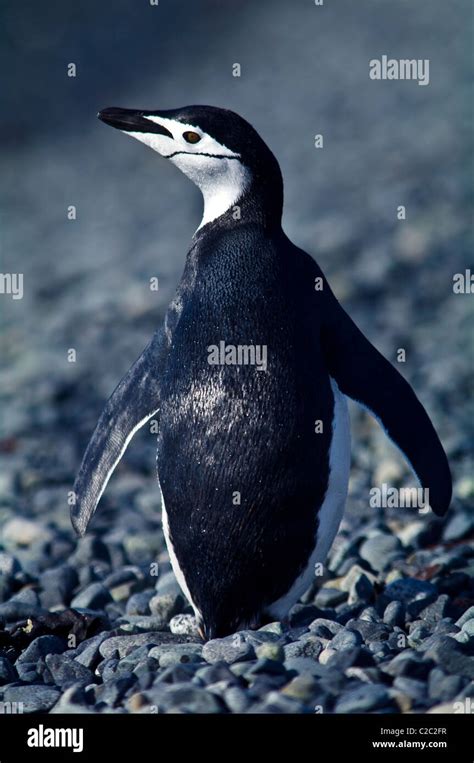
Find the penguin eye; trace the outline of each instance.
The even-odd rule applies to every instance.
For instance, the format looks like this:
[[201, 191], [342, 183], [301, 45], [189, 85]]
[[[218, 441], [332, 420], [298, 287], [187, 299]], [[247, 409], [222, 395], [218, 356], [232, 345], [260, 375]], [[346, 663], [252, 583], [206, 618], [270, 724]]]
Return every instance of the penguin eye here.
[[201, 140], [201, 136], [197, 133], [193, 131], [187, 131], [183, 133], [183, 135], [184, 139], [189, 143], [194, 144], [200, 141]]

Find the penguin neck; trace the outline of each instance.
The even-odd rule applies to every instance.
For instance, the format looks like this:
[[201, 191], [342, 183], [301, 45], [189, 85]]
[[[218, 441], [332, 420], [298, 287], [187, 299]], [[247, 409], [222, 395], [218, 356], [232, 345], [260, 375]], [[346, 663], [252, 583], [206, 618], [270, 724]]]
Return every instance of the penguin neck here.
[[194, 235], [195, 240], [204, 234], [216, 231], [220, 228], [226, 230], [248, 224], [255, 224], [261, 226], [267, 233], [280, 230], [283, 204], [283, 183], [281, 173], [278, 165], [275, 160], [275, 165], [271, 170], [267, 167], [265, 172], [251, 172], [241, 165], [239, 170], [233, 176], [230, 182], [209, 186], [201, 186], [204, 203], [203, 218]]

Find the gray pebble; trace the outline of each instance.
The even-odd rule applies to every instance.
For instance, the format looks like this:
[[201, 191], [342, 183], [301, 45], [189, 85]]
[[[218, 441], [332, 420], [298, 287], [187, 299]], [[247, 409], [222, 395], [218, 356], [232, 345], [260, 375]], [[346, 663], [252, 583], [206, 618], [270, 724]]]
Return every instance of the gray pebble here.
[[135, 648], [144, 644], [152, 644], [157, 646], [161, 644], [170, 644], [183, 643], [186, 637], [181, 637], [165, 632], [151, 632], [149, 633], [142, 633], [131, 635], [122, 635], [110, 637], [100, 644], [99, 649], [101, 655], [105, 658], [110, 658], [116, 651], [121, 658], [125, 656]]
[[394, 581], [385, 587], [384, 594], [389, 600], [396, 600], [400, 601], [406, 605], [412, 602], [427, 599], [436, 595], [436, 589], [433, 584], [413, 578], [405, 578]]
[[174, 615], [180, 612], [184, 605], [184, 600], [181, 594], [169, 593], [171, 594], [155, 594], [149, 601], [149, 607], [151, 614], [161, 619], [164, 624], [168, 623]]
[[399, 676], [394, 679], [393, 688], [397, 690], [402, 694], [407, 696], [416, 701], [424, 701], [426, 698], [426, 682], [404, 676]]
[[392, 600], [387, 606], [384, 611], [383, 618], [383, 622], [391, 627], [396, 626], [400, 626], [400, 627], [404, 625], [404, 607], [402, 603], [397, 600]]
[[383, 534], [377, 534], [372, 537], [367, 539], [361, 546], [359, 551], [361, 558], [368, 562], [373, 570], [380, 573], [390, 567], [394, 559], [403, 553], [403, 548], [397, 537], [393, 535]]
[[113, 601], [109, 591], [102, 583], [95, 582], [88, 585], [73, 598], [71, 602], [71, 608], [80, 608], [101, 609], [108, 603]]
[[45, 661], [52, 677], [52, 682], [56, 685], [65, 688], [77, 684], [86, 686], [94, 681], [94, 676], [91, 670], [65, 654], [50, 654], [46, 656]]
[[231, 686], [225, 690], [223, 694], [223, 698], [229, 710], [234, 713], [242, 713], [246, 712], [250, 705], [251, 701], [246, 692], [239, 686]]
[[443, 636], [439, 637], [431, 647], [426, 650], [425, 656], [431, 658], [443, 668], [447, 673], [464, 676], [474, 680], [474, 657], [462, 650], [462, 645], [449, 636]]
[[335, 588], [328, 588], [324, 587], [318, 590], [315, 600], [316, 606], [323, 608], [333, 608], [346, 601], [348, 594], [347, 592], [339, 590]]
[[17, 680], [17, 672], [7, 657], [3, 656], [0, 656], [0, 685], [12, 683]]
[[461, 628], [463, 627], [465, 623], [469, 621], [474, 619], [474, 606], [471, 606], [466, 610], [460, 618], [456, 621], [456, 625]]
[[24, 713], [30, 713], [47, 712], [56, 703], [59, 698], [61, 693], [59, 689], [42, 685], [30, 685], [24, 686], [10, 686], [5, 688], [4, 693], [4, 701], [13, 702], [22, 704], [22, 709]]
[[451, 675], [447, 675], [444, 671], [439, 668], [433, 668], [429, 675], [428, 688], [429, 697], [438, 702], [445, 702], [451, 700], [462, 690], [465, 680], [461, 676]]
[[196, 687], [175, 685], [168, 687], [163, 697], [163, 705], [167, 712], [174, 710], [179, 710], [180, 712], [210, 714], [214, 714], [224, 712], [225, 708], [222, 702], [214, 695], [204, 689]]
[[156, 591], [152, 590], [139, 592], [131, 595], [126, 604], [126, 613], [130, 615], [145, 615], [150, 613], [149, 603]]
[[446, 525], [443, 531], [443, 539], [447, 542], [456, 541], [468, 536], [474, 529], [474, 521], [473, 512], [468, 513], [460, 511], [453, 515]]
[[330, 643], [331, 648], [338, 650], [352, 649], [362, 644], [364, 642], [360, 632], [348, 629], [343, 629], [334, 636]]
[[18, 658], [17, 663], [36, 663], [40, 658], [45, 656], [48, 654], [59, 654], [65, 651], [66, 645], [64, 641], [58, 637], [53, 635], [44, 635], [34, 639]]
[[171, 633], [179, 635], [186, 635], [200, 638], [197, 622], [195, 616], [188, 614], [178, 614], [170, 619], [169, 625]]
[[149, 657], [157, 660], [162, 668], [181, 663], [198, 662], [202, 662], [203, 645], [196, 643], [186, 643], [184, 644], [166, 644], [150, 648], [148, 655]]
[[369, 684], [349, 691], [339, 698], [333, 710], [337, 713], [357, 713], [372, 712], [389, 706], [391, 702], [387, 689], [381, 685]]
[[202, 655], [205, 660], [210, 663], [215, 663], [221, 660], [230, 664], [240, 661], [249, 660], [255, 657], [255, 653], [253, 647], [238, 633], [231, 636], [211, 640], [206, 643], [203, 648]]

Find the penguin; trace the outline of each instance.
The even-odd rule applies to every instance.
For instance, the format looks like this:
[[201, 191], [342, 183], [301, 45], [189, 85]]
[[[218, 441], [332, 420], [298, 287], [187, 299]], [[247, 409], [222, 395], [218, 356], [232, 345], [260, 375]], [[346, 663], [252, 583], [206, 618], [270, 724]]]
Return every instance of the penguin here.
[[[110, 478], [135, 432], [153, 416], [158, 420], [157, 469], [161, 498], [163, 530], [174, 574], [193, 609], [203, 638], [209, 640], [284, 617], [314, 580], [316, 564], [324, 563], [339, 527], [346, 502], [350, 465], [350, 427], [347, 403], [348, 397], [369, 410], [401, 452], [428, 496], [433, 513], [443, 516], [449, 507], [452, 488], [448, 460], [429, 417], [410, 385], [364, 336], [339, 303], [314, 258], [293, 244], [282, 230], [283, 182], [278, 161], [252, 125], [231, 110], [208, 106], [191, 106], [172, 110], [141, 110], [107, 108], [98, 113], [99, 120], [138, 140], [174, 164], [201, 189], [204, 203], [202, 220], [192, 239], [182, 277], [163, 323], [109, 398], [86, 450], [74, 485], [75, 501], [71, 509], [72, 525], [83, 536]], [[265, 351], [265, 364], [256, 362], [258, 348]]]

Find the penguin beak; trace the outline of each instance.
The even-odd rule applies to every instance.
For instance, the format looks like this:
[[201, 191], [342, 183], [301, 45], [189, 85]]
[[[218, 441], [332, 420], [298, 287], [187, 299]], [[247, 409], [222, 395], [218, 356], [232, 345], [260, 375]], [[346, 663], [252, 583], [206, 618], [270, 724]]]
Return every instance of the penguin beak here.
[[111, 107], [101, 110], [98, 114], [98, 118], [105, 123], [120, 130], [127, 132], [138, 132], [158, 134], [173, 138], [172, 133], [161, 125], [148, 119], [143, 115], [149, 112]]

